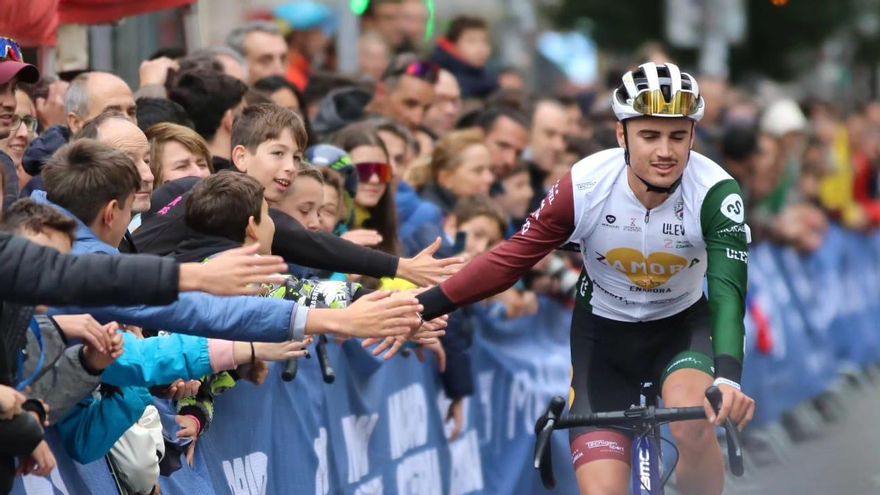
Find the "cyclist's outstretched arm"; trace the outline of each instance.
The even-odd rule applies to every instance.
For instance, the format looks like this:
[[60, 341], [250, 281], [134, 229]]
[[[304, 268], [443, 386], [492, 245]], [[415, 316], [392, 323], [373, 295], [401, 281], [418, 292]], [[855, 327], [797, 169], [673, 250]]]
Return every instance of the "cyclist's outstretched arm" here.
[[568, 174], [555, 184], [542, 202], [541, 207], [531, 214], [520, 231], [510, 239], [501, 243], [490, 251], [475, 259], [467, 266], [442, 284], [419, 295], [418, 299], [424, 307], [423, 316], [426, 320], [448, 313], [458, 307], [478, 301], [506, 290], [518, 280], [534, 265], [552, 251], [566, 242], [575, 229], [573, 196], [571, 175]]
[[712, 187], [707, 194], [701, 209], [701, 225], [706, 246], [708, 261], [707, 273], [712, 330], [713, 349], [715, 356], [715, 376], [740, 384], [744, 351], [744, 322], [748, 251], [745, 217], [745, 209], [740, 188], [734, 180], [725, 180]]

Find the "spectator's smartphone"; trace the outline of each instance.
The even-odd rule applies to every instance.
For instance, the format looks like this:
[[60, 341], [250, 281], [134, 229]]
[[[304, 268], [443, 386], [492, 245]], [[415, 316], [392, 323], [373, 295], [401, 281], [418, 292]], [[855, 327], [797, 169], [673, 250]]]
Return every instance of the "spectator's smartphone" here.
[[456, 233], [455, 240], [453, 246], [453, 251], [456, 255], [461, 253], [465, 250], [467, 238], [467, 233], [463, 231], [459, 231]]

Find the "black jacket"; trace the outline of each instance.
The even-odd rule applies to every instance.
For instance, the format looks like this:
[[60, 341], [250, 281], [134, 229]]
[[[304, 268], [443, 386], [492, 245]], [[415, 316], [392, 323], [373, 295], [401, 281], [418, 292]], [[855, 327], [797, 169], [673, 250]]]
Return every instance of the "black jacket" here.
[[154, 256], [108, 256], [99, 254], [79, 256], [63, 255], [55, 249], [39, 246], [5, 232], [0, 233], [0, 300], [22, 304], [71, 305], [97, 306], [102, 305], [166, 305], [177, 300], [179, 281], [179, 266], [174, 260], [158, 258]]
[[[328, 233], [308, 231], [296, 220], [280, 211], [272, 209], [269, 214], [275, 223], [275, 234], [273, 242], [273, 253], [282, 256], [287, 262], [320, 270], [360, 274], [378, 278], [396, 275], [399, 258], [382, 252], [362, 247]], [[167, 255], [175, 251], [181, 242], [196, 235], [185, 224], [185, 206], [190, 190], [199, 179], [189, 177], [170, 182], [156, 190], [153, 195], [151, 211], [143, 215], [143, 224], [134, 234], [134, 241], [141, 252]]]

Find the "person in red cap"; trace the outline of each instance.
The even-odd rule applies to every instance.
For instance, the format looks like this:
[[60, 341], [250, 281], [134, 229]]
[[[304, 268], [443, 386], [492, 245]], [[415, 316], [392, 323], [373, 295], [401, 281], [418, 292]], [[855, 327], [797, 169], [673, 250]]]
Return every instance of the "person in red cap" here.
[[[18, 82], [35, 83], [40, 79], [40, 73], [34, 65], [24, 63], [20, 47], [13, 39], [5, 37], [0, 37], [0, 139], [5, 139], [21, 125], [21, 118], [15, 113], [16, 109], [15, 89]], [[19, 187], [18, 180], [13, 160], [4, 152], [0, 150], [0, 166], [5, 177], [5, 189], [3, 197], [3, 205], [7, 207], [18, 198]]]

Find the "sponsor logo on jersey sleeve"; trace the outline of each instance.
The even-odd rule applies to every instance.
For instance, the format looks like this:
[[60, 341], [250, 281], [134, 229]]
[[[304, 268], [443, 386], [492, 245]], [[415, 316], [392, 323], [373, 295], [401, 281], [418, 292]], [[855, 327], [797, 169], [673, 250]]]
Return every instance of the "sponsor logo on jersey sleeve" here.
[[748, 251], [743, 251], [726, 248], [726, 254], [727, 258], [746, 263], [748, 262]]
[[723, 215], [736, 223], [741, 224], [744, 220], [745, 212], [744, 203], [739, 194], [733, 193], [729, 195], [722, 201], [720, 210]]

